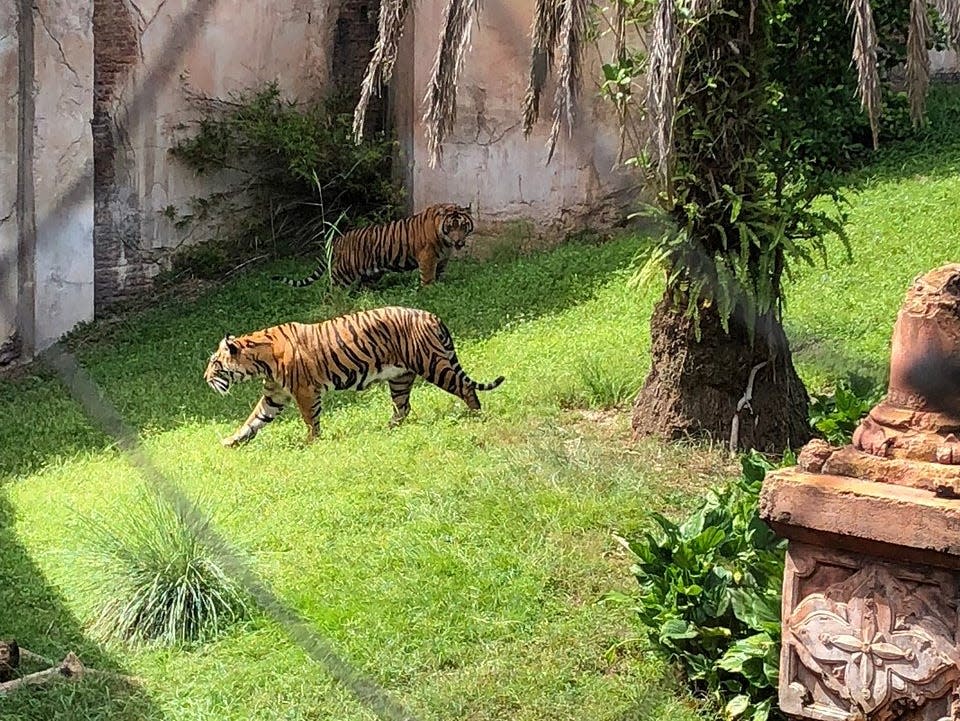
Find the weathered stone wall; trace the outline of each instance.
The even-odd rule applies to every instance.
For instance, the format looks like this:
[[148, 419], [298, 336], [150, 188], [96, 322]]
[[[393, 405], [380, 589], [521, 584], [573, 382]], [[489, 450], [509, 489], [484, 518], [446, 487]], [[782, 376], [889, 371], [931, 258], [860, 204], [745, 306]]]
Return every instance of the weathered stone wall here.
[[0, 115], [0, 219], [0, 366], [14, 358], [18, 302], [18, 244], [17, 199], [19, 103], [19, 38], [17, 30], [18, 8], [17, 3], [11, 1], [0, 5], [0, 95], [4, 100], [4, 111]]
[[[95, 158], [94, 167], [95, 229], [95, 303], [100, 308], [117, 293], [118, 279], [125, 256], [123, 250], [126, 245], [136, 249], [139, 243], [140, 216], [135, 204], [124, 208], [124, 202], [129, 200], [130, 190], [118, 184], [117, 163], [125, 159], [125, 154], [129, 149], [124, 143], [126, 139], [115, 121], [119, 93], [133, 68], [140, 60], [139, 29], [134, 22], [137, 13], [123, 0], [94, 0], [94, 52], [95, 58], [93, 136]], [[126, 284], [126, 292], [132, 292], [138, 285], [139, 274], [134, 274], [132, 281]]]
[[[97, 308], [146, 290], [172, 249], [216, 232], [217, 224], [177, 226], [175, 219], [191, 213], [191, 199], [229, 187], [229, 179], [196, 178], [190, 170], [171, 158], [168, 151], [185, 132], [183, 125], [196, 117], [185, 91], [215, 98], [276, 81], [286, 96], [312, 100], [330, 88], [333, 74], [349, 85], [361, 78], [380, 9], [377, 0], [247, 0], [244, 4], [212, 0], [97, 0], [97, 82], [95, 136], [97, 219], [95, 232]], [[134, 111], [132, 105], [146, 87], [145, 99]], [[166, 63], [163, 73], [155, 71]]]
[[564, 130], [551, 164], [546, 163], [554, 85], [550, 82], [542, 100], [541, 119], [528, 140], [523, 137], [520, 119], [529, 71], [530, 43], [529, 32], [536, 0], [485, 0], [472, 33], [472, 47], [468, 50], [458, 96], [458, 115], [455, 128], [445, 147], [442, 167], [430, 168], [422, 120], [422, 102], [436, 51], [445, 0], [422, 0], [417, 4], [415, 26], [406, 30], [402, 56], [397, 66], [409, 65], [412, 71], [399, 70], [394, 89], [398, 129], [406, 160], [405, 177], [415, 211], [437, 201], [472, 203], [479, 220], [478, 232], [488, 231], [507, 221], [530, 220], [540, 232], [555, 233], [585, 223], [603, 223], [605, 211], [617, 212], [631, 195], [619, 193], [637, 180], [624, 170], [615, 170], [619, 140], [616, 119], [608, 103], [598, 97], [596, 80], [601, 75], [595, 51], [587, 52], [578, 124], [570, 137]]
[[39, 348], [48, 345], [79, 322], [91, 319], [93, 312], [93, 250], [90, 240], [93, 230], [93, 144], [90, 130], [93, 104], [93, 0], [74, 0], [68, 13], [60, 0], [34, 0], [34, 85], [37, 90], [34, 102], [33, 185], [36, 232], [35, 255], [35, 314], [34, 343]]
[[[379, 0], [341, 0], [336, 22], [332, 50], [333, 79], [339, 91], [356, 98], [370, 58], [370, 52], [377, 39], [379, 8], [380, 4]], [[367, 121], [369, 127], [381, 127], [383, 122], [384, 103], [371, 103]]]
[[955, 50], [947, 49], [948, 50], [938, 51], [934, 50], [930, 51], [931, 74], [937, 77], [956, 80], [960, 78], [960, 58]]
[[[91, 109], [93, 80], [92, 0], [71, 0], [69, 11], [55, 0], [5, 2], [0, 10], [0, 91], [4, 99], [4, 111], [0, 118], [0, 254], [0, 364], [13, 360], [20, 343], [28, 353], [45, 347], [77, 324], [93, 317], [93, 262], [91, 241], [93, 226]], [[10, 343], [15, 332], [19, 343]]]

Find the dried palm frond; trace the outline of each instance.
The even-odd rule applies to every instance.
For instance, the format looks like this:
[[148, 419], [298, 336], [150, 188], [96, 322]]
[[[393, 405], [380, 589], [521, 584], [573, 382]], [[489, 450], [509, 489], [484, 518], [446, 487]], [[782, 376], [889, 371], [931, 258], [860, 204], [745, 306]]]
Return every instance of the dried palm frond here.
[[353, 132], [357, 143], [362, 139], [364, 123], [369, 102], [375, 91], [379, 96], [380, 88], [389, 83], [396, 59], [405, 19], [411, 0], [382, 0], [379, 13], [378, 36], [361, 87], [361, 94], [354, 113]]
[[[615, 57], [622, 66], [626, 58], [626, 35], [627, 3], [619, 0], [616, 3], [616, 13], [614, 26], [615, 46]], [[627, 105], [625, 101], [619, 101], [617, 105], [618, 123], [619, 130], [617, 163], [623, 162], [626, 147], [627, 133]]]
[[673, 134], [678, 96], [677, 89], [680, 64], [680, 38], [677, 25], [675, 0], [659, 0], [654, 19], [649, 60], [648, 85], [646, 102], [647, 116], [652, 126], [650, 135], [651, 159], [655, 164], [657, 175], [663, 187], [669, 191], [674, 147]]
[[548, 164], [552, 158], [563, 122], [567, 124], [568, 132], [572, 132], [576, 109], [576, 101], [581, 85], [583, 51], [586, 44], [588, 16], [588, 0], [563, 0], [563, 11], [561, 24], [558, 35], [558, 81], [555, 97], [553, 113], [553, 123], [548, 144]]
[[858, 71], [858, 86], [861, 104], [869, 119], [872, 132], [874, 149], [878, 148], [879, 120], [881, 101], [881, 92], [877, 62], [877, 37], [872, 9], [869, 0], [850, 0], [849, 14], [853, 19], [853, 59]]
[[554, 0], [537, 0], [531, 32], [532, 42], [530, 65], [530, 77], [523, 104], [523, 131], [525, 136], [529, 136], [533, 126], [539, 118], [540, 97], [548, 74], [553, 66], [556, 46], [561, 23], [563, 4]]
[[480, 0], [449, 0], [444, 12], [440, 41], [424, 103], [426, 107], [423, 115], [431, 167], [435, 167], [441, 161], [443, 140], [452, 129], [456, 118], [456, 92], [464, 54], [470, 41], [470, 33], [474, 15], [479, 13]]
[[700, 18], [704, 17], [714, 10], [718, 4], [718, 0], [689, 0], [689, 7], [690, 15], [694, 18]]
[[934, 4], [945, 24], [947, 26], [950, 44], [955, 51], [960, 51], [960, 0], [934, 0]]
[[923, 122], [926, 97], [929, 85], [930, 65], [927, 42], [930, 31], [929, 18], [927, 14], [927, 5], [925, 0], [911, 0], [910, 9], [910, 22], [908, 31], [906, 68], [907, 86], [911, 120], [916, 127]]

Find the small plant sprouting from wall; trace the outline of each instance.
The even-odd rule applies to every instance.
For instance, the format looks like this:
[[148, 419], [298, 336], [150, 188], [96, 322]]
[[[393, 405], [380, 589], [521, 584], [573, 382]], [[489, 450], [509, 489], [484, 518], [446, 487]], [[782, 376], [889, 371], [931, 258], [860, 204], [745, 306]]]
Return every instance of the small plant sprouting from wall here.
[[[372, 134], [358, 145], [351, 134], [352, 104], [346, 96], [334, 95], [318, 103], [300, 103], [284, 99], [276, 83], [234, 94], [225, 99], [192, 97], [202, 117], [194, 125], [194, 134], [171, 149], [171, 155], [201, 175], [238, 175], [233, 191], [195, 199], [193, 214], [173, 219], [179, 225], [215, 217], [225, 236], [219, 244], [228, 248], [214, 255], [235, 258], [256, 254], [272, 257], [312, 252], [322, 245], [332, 218], [339, 218], [340, 231], [363, 224], [384, 222], [399, 217], [403, 202], [402, 188], [392, 178], [392, 161], [395, 144], [386, 133]], [[188, 265], [191, 251], [185, 248], [182, 256]]]
[[247, 618], [252, 605], [240, 586], [227, 575], [214, 552], [204, 541], [209, 521], [199, 526], [149, 489], [143, 489], [134, 501], [111, 513], [109, 518], [83, 518], [86, 545], [80, 555], [93, 599], [102, 597], [92, 628], [101, 637], [136, 642], [158, 641], [166, 645], [209, 639], [223, 631], [226, 627]]

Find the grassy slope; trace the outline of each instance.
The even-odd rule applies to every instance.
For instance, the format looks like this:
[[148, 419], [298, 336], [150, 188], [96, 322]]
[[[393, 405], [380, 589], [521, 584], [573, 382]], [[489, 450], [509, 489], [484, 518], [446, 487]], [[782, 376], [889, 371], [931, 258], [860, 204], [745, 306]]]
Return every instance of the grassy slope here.
[[916, 275], [947, 262], [960, 262], [960, 87], [934, 87], [929, 104], [931, 124], [919, 139], [880, 150], [876, 162], [851, 180], [858, 192], [849, 196], [852, 203], [849, 234], [853, 252], [852, 261], [847, 260], [840, 241], [831, 242], [829, 268], [802, 269], [795, 284], [788, 289], [787, 326], [801, 373], [812, 388], [855, 373], [882, 382], [886, 381], [890, 333], [906, 289]]
[[[218, 337], [284, 320], [321, 318], [346, 308], [342, 297], [325, 306], [316, 291], [287, 289], [252, 273], [193, 303], [170, 303], [112, 326], [94, 328], [78, 342], [80, 357], [116, 404], [142, 428], [149, 453], [213, 513], [221, 529], [251, 556], [258, 570], [357, 666], [388, 688], [423, 719], [694, 719], [695, 711], [636, 642], [628, 610], [596, 602], [610, 589], [632, 589], [628, 565], [609, 533], [629, 533], [645, 524], [648, 511], [681, 507], [725, 470], [719, 453], [643, 444], [626, 448], [626, 417], [592, 415], [564, 408], [590, 405], [622, 388], [632, 390], [648, 364], [647, 320], [655, 293], [627, 289], [634, 240], [622, 239], [601, 247], [572, 245], [539, 256], [452, 265], [446, 283], [417, 293], [407, 281], [348, 302], [362, 307], [394, 302], [433, 309], [450, 323], [466, 370], [483, 381], [504, 372], [508, 383], [483, 397], [485, 414], [468, 418], [455, 399], [431, 388], [415, 388], [410, 422], [392, 433], [384, 429], [391, 410], [385, 389], [329, 397], [322, 441], [307, 449], [299, 442], [305, 429], [293, 414], [267, 428], [248, 448], [223, 450], [216, 441], [243, 420], [256, 396], [252, 386], [221, 399], [204, 386], [199, 375]], [[0, 718], [141, 718], [193, 719], [300, 718], [364, 719], [373, 717], [318, 669], [271, 623], [261, 619], [209, 646], [173, 651], [96, 646], [81, 630], [95, 597], [77, 572], [78, 514], [105, 514], [137, 487], [136, 475], [85, 420], [57, 383], [41, 374], [0, 385], [0, 633], [17, 636], [31, 649], [57, 656], [74, 647], [94, 666], [118, 668], [145, 678], [143, 691], [95, 682], [0, 702]], [[864, 191], [855, 198], [850, 232], [857, 263], [801, 273], [790, 291], [789, 325], [803, 377], [817, 386], [852, 371], [882, 377], [890, 327], [906, 285], [915, 274], [960, 255], [957, 239], [960, 143], [943, 131], [929, 139], [935, 151], [890, 152], [865, 175]], [[940, 99], [941, 110], [958, 117], [954, 92]]]
[[[624, 448], [625, 418], [599, 430], [574, 411], [560, 411], [561, 402], [590, 401], [579, 371], [610, 359], [609, 377], [632, 390], [644, 371], [650, 295], [626, 290], [626, 277], [636, 241], [624, 240], [600, 247], [574, 245], [542, 256], [487, 264], [459, 263], [446, 284], [419, 293], [406, 282], [361, 298], [358, 304], [409, 303], [435, 310], [450, 323], [466, 369], [481, 380], [505, 373], [508, 383], [486, 395], [483, 417], [469, 418], [455, 399], [433, 388], [416, 388], [410, 421], [395, 432], [385, 431], [390, 409], [386, 389], [330, 397], [322, 442], [303, 448], [304, 427], [294, 414], [274, 424], [246, 448], [227, 452], [217, 441], [244, 418], [257, 394], [253, 385], [218, 398], [199, 379], [210, 351], [224, 331], [240, 332], [287, 318], [318, 318], [337, 310], [321, 304], [319, 292], [287, 289], [252, 274], [193, 304], [158, 308], [80, 344], [80, 356], [110, 396], [143, 428], [149, 452], [195, 496], [203, 499], [226, 534], [251, 554], [259, 571], [355, 664], [390, 689], [423, 718], [616, 718], [635, 715], [693, 717], [693, 712], [662, 683], [663, 671], [634, 645], [606, 653], [633, 635], [628, 611], [596, 603], [608, 589], [630, 587], [628, 564], [609, 535], [612, 529], [627, 533], [643, 524], [647, 508], [682, 503], [688, 490], [718, 477], [721, 458], [653, 447], [642, 453]], [[77, 514], [103, 514], [136, 488], [137, 478], [82, 418], [54, 381], [39, 376], [1, 386], [6, 418], [0, 443], [17, 538], [55, 590], [69, 627], [88, 616], [87, 590], [70, 554], [79, 542]], [[369, 714], [326, 678], [271, 623], [262, 620], [217, 643], [189, 652], [103, 650], [146, 679], [149, 698], [130, 701], [156, 718], [246, 718], [252, 706], [260, 718], [369, 718]], [[40, 652], [63, 653], [63, 641], [17, 612], [0, 625]], [[89, 717], [124, 717], [122, 694], [120, 699], [84, 698]], [[16, 713], [49, 713], [40, 699]]]

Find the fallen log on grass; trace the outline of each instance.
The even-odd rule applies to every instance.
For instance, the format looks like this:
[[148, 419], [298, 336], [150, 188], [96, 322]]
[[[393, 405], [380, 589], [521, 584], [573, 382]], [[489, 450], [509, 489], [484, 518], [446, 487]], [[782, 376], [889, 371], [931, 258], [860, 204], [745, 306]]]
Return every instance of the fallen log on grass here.
[[[141, 679], [111, 672], [87, 668], [73, 652], [69, 652], [61, 662], [57, 663], [47, 658], [31, 652], [26, 649], [18, 648], [15, 641], [8, 644], [0, 644], [8, 647], [9, 658], [16, 654], [16, 666], [21, 660], [28, 660], [47, 665], [47, 669], [8, 680], [4, 678], [0, 684], [0, 697], [28, 686], [42, 685], [58, 679], [64, 679], [76, 681], [87, 675], [120, 680], [127, 683], [140, 684]], [[0, 649], [0, 659], [4, 652]], [[15, 666], [10, 666], [11, 673]], [[13, 651], [9, 650], [12, 645]]]
[[76, 655], [71, 651], [60, 664], [39, 672], [29, 674], [0, 684], [0, 696], [5, 695], [26, 686], [44, 684], [59, 678], [65, 678], [78, 681], [84, 673], [85, 668]]
[[16, 669], [19, 665], [20, 659], [20, 651], [17, 643], [14, 639], [8, 642], [0, 641], [0, 682], [6, 681], [13, 677]]

